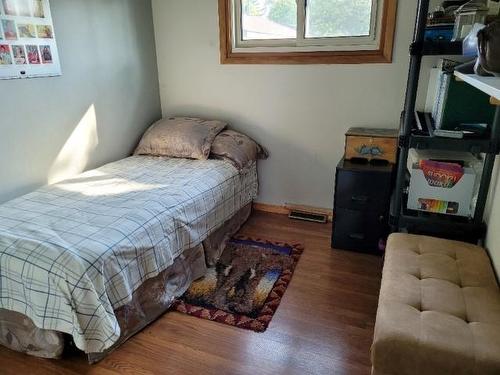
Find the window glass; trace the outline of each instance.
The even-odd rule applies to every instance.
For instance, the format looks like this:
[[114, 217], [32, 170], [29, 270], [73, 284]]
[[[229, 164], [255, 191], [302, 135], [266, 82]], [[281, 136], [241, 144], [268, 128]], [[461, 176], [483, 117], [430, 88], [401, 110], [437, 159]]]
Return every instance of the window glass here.
[[370, 32], [372, 15], [372, 0], [307, 0], [306, 15], [306, 38], [352, 37], [361, 36], [369, 36]]
[[242, 40], [292, 39], [297, 38], [297, 5], [296, 0], [241, 0], [242, 12]]

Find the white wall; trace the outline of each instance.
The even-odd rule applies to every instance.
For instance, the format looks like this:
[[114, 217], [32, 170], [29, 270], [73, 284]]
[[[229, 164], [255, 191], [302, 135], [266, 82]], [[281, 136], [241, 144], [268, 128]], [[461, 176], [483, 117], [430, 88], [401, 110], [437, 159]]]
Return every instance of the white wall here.
[[260, 163], [261, 195], [257, 198], [260, 202], [276, 204], [291, 203], [307, 204], [322, 207], [331, 207], [333, 199], [334, 168], [344, 152], [344, 133], [351, 126], [387, 127], [396, 128], [403, 105], [408, 67], [408, 49], [413, 30], [416, 4], [414, 0], [400, 0], [399, 5], [394, 60], [392, 64], [340, 65], [302, 65], [298, 66], [266, 65], [219, 65], [219, 56], [217, 0], [153, 0], [153, 8], [163, 115], [196, 115], [227, 120], [236, 128], [254, 137], [270, 150], [271, 158]]
[[124, 0], [50, 0], [63, 72], [63, 77], [24, 80], [0, 81], [0, 202], [27, 192], [39, 186], [126, 156], [130, 153], [144, 129], [161, 115], [153, 27], [150, 1]]
[[498, 275], [500, 275], [500, 158], [497, 158], [497, 164], [495, 168], [495, 174], [493, 175], [489, 202], [487, 206], [486, 213], [487, 222], [488, 226], [488, 230], [486, 242], [486, 246], [489, 250], [492, 261]]

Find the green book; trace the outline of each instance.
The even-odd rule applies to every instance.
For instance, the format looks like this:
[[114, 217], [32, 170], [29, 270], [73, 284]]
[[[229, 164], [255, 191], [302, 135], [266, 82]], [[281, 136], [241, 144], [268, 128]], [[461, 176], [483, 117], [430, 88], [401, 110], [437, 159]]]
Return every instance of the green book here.
[[439, 81], [437, 100], [433, 113], [437, 129], [448, 130], [454, 130], [462, 124], [486, 123], [490, 128], [494, 119], [495, 111], [495, 107], [490, 104], [490, 97], [481, 91], [464, 82], [456, 80], [453, 74], [442, 72]]

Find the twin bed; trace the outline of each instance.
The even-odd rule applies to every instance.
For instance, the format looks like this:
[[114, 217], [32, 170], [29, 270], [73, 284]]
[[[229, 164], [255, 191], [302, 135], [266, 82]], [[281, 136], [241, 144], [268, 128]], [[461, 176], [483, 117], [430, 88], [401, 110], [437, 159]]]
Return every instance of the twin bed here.
[[258, 184], [255, 160], [239, 171], [229, 160], [207, 160], [135, 155], [54, 185], [48, 186], [0, 206], [0, 343], [12, 349], [47, 358], [58, 358], [69, 341], [88, 355], [90, 363], [97, 361], [167, 310], [175, 298], [183, 294], [192, 281], [204, 275], [207, 267], [215, 264], [227, 241], [248, 218], [252, 201], [257, 195]]

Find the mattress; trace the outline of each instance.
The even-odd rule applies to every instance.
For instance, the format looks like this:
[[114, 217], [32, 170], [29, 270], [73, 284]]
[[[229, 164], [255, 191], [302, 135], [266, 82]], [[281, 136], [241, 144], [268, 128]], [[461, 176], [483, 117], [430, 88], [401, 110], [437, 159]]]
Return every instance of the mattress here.
[[174, 263], [175, 259], [185, 251], [198, 245], [243, 207], [250, 203], [257, 194], [257, 174], [255, 165], [240, 174], [229, 162], [218, 160], [196, 161], [192, 160], [134, 156], [85, 173], [76, 178], [43, 188], [0, 206], [0, 308], [24, 314], [40, 329], [62, 332], [71, 335], [77, 347], [87, 353], [102, 353], [119, 341], [121, 331], [114, 311], [130, 302], [134, 291], [147, 280], [155, 277]]

